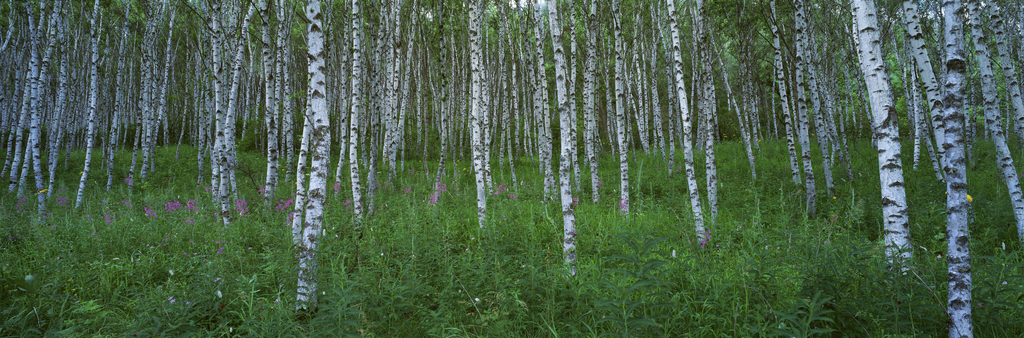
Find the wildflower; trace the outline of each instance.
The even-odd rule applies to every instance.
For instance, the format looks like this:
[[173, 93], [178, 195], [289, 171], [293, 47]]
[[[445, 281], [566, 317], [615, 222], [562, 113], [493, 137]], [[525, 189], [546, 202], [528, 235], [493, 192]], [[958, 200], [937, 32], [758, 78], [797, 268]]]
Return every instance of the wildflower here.
[[168, 301], [171, 303], [175, 303], [176, 301], [176, 299], [172, 296], [168, 298]]
[[968, 202], [971, 203], [973, 202], [973, 198], [968, 194], [966, 196]]
[[169, 274], [172, 276], [174, 275], [174, 271], [173, 270], [169, 270]]
[[220, 290], [219, 290], [215, 292], [217, 293], [216, 294], [218, 298], [222, 298], [222, 294]]

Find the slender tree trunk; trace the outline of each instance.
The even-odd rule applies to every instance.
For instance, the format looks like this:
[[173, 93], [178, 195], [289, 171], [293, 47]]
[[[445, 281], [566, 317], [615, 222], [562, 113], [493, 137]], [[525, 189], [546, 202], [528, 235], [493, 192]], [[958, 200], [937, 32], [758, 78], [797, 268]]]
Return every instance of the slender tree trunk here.
[[267, 157], [266, 178], [263, 190], [264, 204], [269, 210], [278, 182], [278, 170], [277, 166], [278, 160], [278, 123], [277, 104], [275, 92], [275, 83], [273, 55], [274, 50], [271, 46], [270, 21], [267, 0], [260, 0], [260, 11], [262, 22], [262, 53], [263, 61], [262, 68], [264, 79], [264, 104], [265, 114], [264, 119], [267, 130]]
[[[596, 54], [598, 33], [597, 4], [596, 0], [589, 0], [589, 11], [587, 23], [588, 28], [587, 49], [587, 58], [585, 74], [584, 106], [585, 122], [585, 152], [590, 166], [592, 201], [595, 204], [599, 202], [599, 190], [600, 180], [598, 172], [598, 160], [595, 142], [595, 135], [598, 133], [596, 122], [596, 106], [595, 69], [597, 61], [597, 56]], [[600, 142], [599, 138], [596, 142]]]
[[794, 131], [789, 103], [788, 92], [786, 84], [786, 74], [783, 68], [782, 50], [780, 43], [780, 34], [778, 26], [775, 5], [775, 1], [771, 0], [772, 18], [772, 27], [773, 37], [775, 78], [779, 95], [781, 99], [782, 117], [786, 133], [787, 144], [790, 160], [791, 178], [794, 184], [799, 184], [800, 180], [799, 166], [796, 153]]
[[[920, 18], [918, 12], [917, 2], [912, 0], [903, 0], [903, 12], [904, 27], [911, 46], [910, 53], [913, 57], [923, 86], [926, 92], [927, 106], [931, 116], [935, 139], [935, 143], [941, 145], [945, 144], [944, 137], [942, 110], [943, 100], [940, 96], [938, 81], [932, 67], [924, 36], [920, 27]], [[937, 148], [938, 153], [937, 157], [942, 161], [944, 150], [941, 146]]]
[[[971, 34], [974, 44], [976, 58], [979, 66], [982, 94], [984, 101], [985, 121], [996, 149], [996, 161], [1002, 178], [1007, 187], [1016, 222], [1016, 227], [1019, 240], [1024, 244], [1024, 196], [1021, 189], [1018, 175], [1006, 141], [1006, 135], [1000, 123], [1000, 107], [996, 90], [996, 83], [987, 43], [987, 38], [983, 30], [980, 3], [976, 0], [972, 0], [967, 4], [970, 12]], [[1011, 83], [1007, 83], [1008, 90]], [[1012, 72], [1007, 79], [1013, 76]]]
[[615, 45], [614, 50], [616, 59], [615, 64], [616, 122], [617, 143], [619, 152], [620, 172], [620, 200], [618, 206], [620, 213], [629, 214], [629, 185], [628, 150], [626, 146], [626, 137], [625, 133], [627, 126], [625, 116], [625, 108], [626, 100], [624, 75], [625, 69], [625, 59], [623, 46], [623, 42], [621, 10], [621, 0], [615, 0], [613, 4], [614, 36]]
[[901, 159], [901, 147], [899, 142], [898, 117], [893, 100], [891, 85], [885, 68], [878, 27], [877, 14], [873, 0], [855, 0], [853, 5], [856, 18], [860, 44], [858, 49], [861, 69], [868, 89], [873, 114], [872, 125], [878, 141], [878, 162], [880, 174], [881, 197], [884, 222], [885, 244], [885, 252], [890, 264], [899, 265], [902, 270], [906, 260], [912, 256], [906, 196]]
[[362, 15], [359, 4], [360, 0], [354, 0], [352, 4], [351, 14], [353, 22], [352, 27], [352, 91], [350, 95], [351, 105], [349, 124], [349, 163], [354, 219], [354, 227], [356, 231], [361, 230], [362, 218], [362, 198], [358, 160], [359, 122], [359, 112], [363, 107], [362, 89], [363, 77], [362, 42]]
[[675, 5], [675, 0], [667, 0], [668, 12], [670, 20], [671, 39], [672, 39], [673, 66], [675, 77], [675, 83], [679, 107], [682, 113], [682, 121], [683, 127], [682, 138], [685, 170], [687, 178], [691, 207], [694, 219], [695, 232], [698, 238], [704, 238], [705, 231], [702, 208], [695, 175], [692, 144], [690, 140], [692, 125], [688, 108], [689, 106], [683, 80], [683, 68], [679, 37], [678, 20]]
[[570, 170], [572, 149], [575, 145], [572, 139], [571, 130], [568, 126], [572, 123], [569, 101], [569, 93], [567, 93], [566, 64], [562, 43], [560, 19], [556, 0], [549, 4], [549, 14], [550, 30], [553, 42], [557, 93], [560, 121], [560, 146], [561, 150], [559, 175], [561, 195], [561, 203], [563, 218], [563, 237], [562, 244], [565, 263], [572, 276], [576, 276], [576, 255], [575, 251], [576, 231], [576, 219], [574, 213], [574, 205], [570, 180]]
[[313, 147], [309, 190], [307, 194], [309, 199], [306, 207], [305, 220], [301, 238], [298, 244], [299, 267], [298, 271], [297, 308], [314, 309], [317, 305], [318, 266], [317, 261], [318, 239], [322, 231], [330, 150], [330, 132], [326, 93], [326, 72], [324, 48], [324, 33], [321, 23], [320, 0], [311, 0], [306, 7], [306, 15], [309, 22], [307, 43], [309, 86], [309, 97], [310, 117], [307, 121], [309, 132], [303, 135], [303, 144]]
[[89, 111], [87, 120], [86, 143], [85, 161], [83, 170], [81, 175], [75, 205], [76, 210], [81, 206], [87, 179], [90, 171], [92, 154], [95, 137], [95, 121], [99, 91], [98, 76], [99, 48], [99, 35], [102, 34], [99, 19], [100, 15], [99, 0], [94, 0], [93, 14], [90, 20], [91, 54], [89, 67], [91, 76], [90, 84], [89, 103]]
[[967, 13], [959, 0], [943, 0], [943, 7], [946, 75], [944, 83], [945, 93], [942, 102], [943, 129], [945, 133], [944, 142], [944, 169], [947, 186], [947, 227], [946, 232], [948, 277], [947, 322], [948, 334], [949, 338], [966, 338], [973, 337], [972, 311], [972, 276], [969, 247], [967, 185], [966, 178], [967, 170], [964, 151], [964, 117], [962, 108], [967, 65], [964, 49], [962, 19]]
[[477, 217], [480, 228], [485, 228], [486, 208], [486, 184], [484, 174], [484, 166], [486, 146], [482, 137], [484, 127], [482, 114], [484, 114], [483, 107], [485, 98], [482, 85], [483, 79], [481, 38], [482, 20], [483, 13], [478, 0], [474, 0], [469, 2], [469, 30], [470, 60], [472, 84], [472, 90], [470, 122], [472, 133], [473, 163], [476, 181], [477, 199]]
[[804, 85], [805, 76], [804, 75], [807, 65], [803, 57], [807, 33], [806, 29], [807, 25], [804, 4], [804, 0], [795, 0], [794, 5], [796, 9], [796, 29], [795, 33], [796, 49], [796, 79], [795, 83], [797, 116], [799, 127], [799, 136], [803, 161], [804, 181], [806, 196], [806, 209], [808, 217], [814, 217], [816, 213], [816, 197], [815, 180], [809, 138], [809, 118]]
[[[1016, 133], [1020, 138], [1024, 138], [1024, 100], [1022, 100], [1021, 87], [1018, 79], [1016, 75], [1016, 70], [1014, 63], [1009, 54], [1009, 48], [1006, 43], [1004, 35], [1004, 24], [1002, 18], [1000, 5], [993, 3], [989, 3], [988, 10], [990, 11], [989, 18], [989, 22], [992, 28], [996, 42], [997, 50], [999, 54], [1002, 69], [1006, 83], [1005, 85], [1012, 109], [1011, 111], [1014, 122]], [[1021, 222], [1018, 216], [1018, 234], [1024, 242], [1024, 228], [1020, 228]]]

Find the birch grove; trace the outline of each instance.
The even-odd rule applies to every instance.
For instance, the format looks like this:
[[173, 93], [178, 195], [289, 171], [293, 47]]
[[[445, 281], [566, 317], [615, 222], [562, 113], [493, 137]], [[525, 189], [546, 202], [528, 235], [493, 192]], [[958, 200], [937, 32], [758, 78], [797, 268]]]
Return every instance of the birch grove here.
[[[649, 222], [673, 224], [683, 236], [666, 240], [672, 251], [706, 254], [748, 240], [723, 233], [743, 226], [768, 231], [787, 225], [791, 215], [761, 205], [767, 201], [801, 205], [799, 219], [820, 228], [820, 234], [838, 237], [842, 227], [874, 244], [893, 278], [909, 278], [938, 245], [946, 245], [949, 336], [971, 336], [981, 296], [972, 296], [969, 224], [991, 223], [982, 235], [1024, 243], [1024, 198], [1017, 169], [1024, 126], [1021, 79], [1024, 14], [1011, 0], [943, 0], [941, 5], [911, 0], [883, 4], [875, 0], [766, 2], [678, 1], [484, 1], [319, 0], [89, 1], [43, 0], [0, 4], [0, 131], [9, 198], [33, 206], [28, 224], [41, 225], [74, 193], [74, 211], [122, 215], [91, 200], [101, 194], [125, 194], [124, 202], [149, 203], [152, 195], [198, 196], [190, 222], [204, 215], [229, 232], [258, 221], [278, 226], [294, 252], [288, 297], [298, 311], [315, 311], [333, 282], [318, 251], [341, 246], [349, 251], [329, 268], [349, 273], [368, 264], [366, 243], [405, 225], [441, 237], [431, 247], [472, 257], [492, 249], [490, 239], [526, 223], [555, 250], [568, 278], [582, 278], [607, 266], [584, 261], [603, 239], [605, 218], [642, 230]], [[934, 217], [946, 216], [945, 242], [916, 232]], [[450, 235], [468, 213], [475, 236]], [[423, 207], [404, 224], [381, 221], [393, 215]], [[483, 319], [496, 295], [470, 309]], [[946, 193], [944, 211], [925, 199]], [[129, 213], [109, 228], [141, 218]], [[661, 210], [671, 213], [666, 220], [651, 220]], [[728, 214], [739, 205], [751, 214]]]

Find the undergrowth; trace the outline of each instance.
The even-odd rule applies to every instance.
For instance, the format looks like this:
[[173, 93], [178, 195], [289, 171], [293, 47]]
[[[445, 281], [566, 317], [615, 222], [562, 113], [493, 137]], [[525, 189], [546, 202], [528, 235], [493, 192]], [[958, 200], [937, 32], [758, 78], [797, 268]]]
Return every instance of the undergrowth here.
[[[158, 148], [156, 171], [129, 190], [125, 165], [115, 167], [115, 186], [106, 193], [104, 172], [94, 169], [82, 208], [73, 209], [77, 176], [70, 170], [60, 173], [45, 216], [37, 218], [33, 196], [5, 195], [0, 201], [0, 336], [234, 336], [287, 337], [332, 335], [399, 337], [434, 336], [576, 336], [891, 337], [945, 335], [944, 184], [935, 180], [926, 161], [915, 171], [905, 164], [914, 256], [905, 272], [889, 270], [883, 254], [877, 164], [871, 145], [863, 142], [852, 143], [854, 178], [835, 170], [836, 188], [831, 196], [819, 182], [819, 218], [804, 217], [802, 188], [792, 184], [783, 142], [763, 142], [758, 158], [756, 182], [751, 180], [741, 144], [730, 142], [718, 146], [720, 211], [707, 232], [695, 237], [681, 158], [676, 168], [666, 168], [659, 155], [636, 155], [630, 215], [618, 212], [617, 165], [610, 154], [601, 158], [601, 203], [590, 203], [588, 166], [584, 166], [582, 190], [576, 193], [578, 276], [569, 277], [562, 263], [560, 202], [544, 200], [535, 162], [523, 157], [516, 162], [518, 185], [512, 187], [509, 169], [494, 170], [495, 189], [489, 194], [487, 229], [476, 224], [474, 182], [465, 159], [450, 165], [444, 191], [433, 197], [435, 164], [408, 160], [394, 181], [380, 187], [374, 215], [366, 218], [360, 232], [353, 230], [348, 182], [331, 183], [324, 234], [319, 249], [320, 304], [309, 311], [296, 311], [296, 261], [288, 221], [293, 208], [288, 182], [265, 204], [255, 182], [262, 182], [262, 159], [254, 153], [240, 153], [237, 202], [232, 206], [232, 226], [221, 225], [206, 182], [198, 184], [194, 149], [184, 148], [178, 160], [172, 148]], [[1007, 194], [990, 160], [991, 145], [979, 144], [969, 179], [973, 216], [974, 326], [978, 336], [1012, 336], [1024, 331], [1024, 258], [1017, 240]], [[120, 153], [114, 163], [129, 163], [130, 153]], [[70, 163], [81, 163], [84, 153], [72, 153]]]

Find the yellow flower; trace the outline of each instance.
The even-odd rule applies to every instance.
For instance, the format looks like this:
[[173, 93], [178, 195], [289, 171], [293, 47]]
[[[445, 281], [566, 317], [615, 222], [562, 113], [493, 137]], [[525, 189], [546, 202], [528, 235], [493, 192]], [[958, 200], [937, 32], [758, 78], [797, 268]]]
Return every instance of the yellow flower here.
[[835, 196], [833, 196], [834, 201], [836, 199], [838, 198]]
[[83, 171], [79, 173], [81, 174], [80, 175], [84, 174], [84, 171]]
[[971, 203], [973, 202], [973, 199], [968, 193], [967, 198], [968, 202]]

